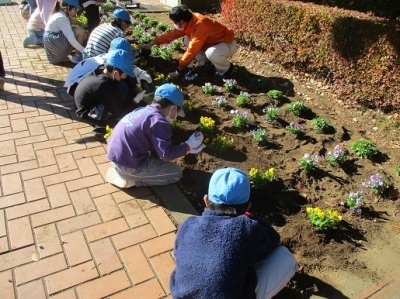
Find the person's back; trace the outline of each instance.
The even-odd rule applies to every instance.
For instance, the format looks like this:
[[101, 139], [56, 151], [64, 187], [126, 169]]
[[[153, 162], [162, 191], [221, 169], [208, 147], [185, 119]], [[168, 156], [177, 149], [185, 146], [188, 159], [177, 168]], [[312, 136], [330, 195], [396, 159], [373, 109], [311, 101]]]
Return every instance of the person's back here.
[[90, 35], [86, 46], [84, 50], [84, 55], [85, 59], [97, 56], [108, 52], [111, 43], [113, 39], [124, 36], [124, 32], [120, 28], [112, 26], [110, 23], [105, 23], [100, 25], [93, 30]]
[[292, 254], [284, 247], [280, 245], [280, 236], [270, 225], [252, 218], [247, 212], [251, 205], [249, 201], [250, 193], [250, 183], [247, 175], [241, 170], [229, 167], [217, 170], [210, 179], [208, 194], [204, 198], [206, 208], [202, 215], [189, 217], [178, 229], [174, 250], [176, 267], [171, 275], [170, 288], [173, 298], [193, 298], [200, 299], [219, 298], [223, 299], [270, 298], [282, 289], [292, 277], [297, 269], [297, 264]]
[[[206, 211], [199, 217], [191, 217], [185, 221], [179, 229], [175, 248], [176, 262], [176, 268], [171, 277], [171, 291], [175, 298], [223, 298], [230, 299], [255, 298], [256, 277], [254, 269], [249, 266], [265, 258], [267, 254], [279, 244], [279, 235], [271, 228], [261, 226], [258, 222], [243, 215], [232, 215], [218, 211]], [[257, 240], [265, 240], [263, 244]]]

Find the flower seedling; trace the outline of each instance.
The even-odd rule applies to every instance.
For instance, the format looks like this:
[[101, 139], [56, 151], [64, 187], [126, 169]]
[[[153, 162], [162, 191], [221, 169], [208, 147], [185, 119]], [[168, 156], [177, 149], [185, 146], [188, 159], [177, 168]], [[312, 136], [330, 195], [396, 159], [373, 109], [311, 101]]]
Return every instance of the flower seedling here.
[[316, 118], [312, 120], [313, 127], [314, 129], [319, 131], [323, 133], [326, 133], [331, 131], [333, 127], [332, 126], [328, 121], [323, 118], [319, 117]]
[[227, 104], [227, 102], [224, 96], [218, 96], [213, 100], [211, 101], [211, 105], [214, 107], [218, 108], [225, 107]]
[[181, 50], [183, 45], [183, 39], [179, 38], [180, 39], [177, 39], [171, 42], [170, 45], [173, 50]]
[[139, 39], [139, 43], [144, 44], [146, 44], [150, 42], [151, 41], [151, 37], [149, 33], [143, 33]]
[[274, 168], [270, 168], [264, 172], [261, 171], [257, 168], [251, 168], [248, 174], [251, 184], [255, 189], [259, 189], [264, 187], [276, 179], [275, 172]]
[[238, 105], [243, 107], [244, 106], [248, 105], [250, 100], [250, 94], [247, 92], [243, 91], [242, 90], [238, 96], [237, 95], [236, 101]]
[[111, 128], [108, 124], [106, 127], [106, 132], [104, 136], [105, 139], [109, 138], [113, 132], [113, 128]]
[[135, 28], [132, 33], [133, 36], [137, 38], [140, 38], [143, 32], [143, 29], [138, 26], [136, 27]]
[[294, 115], [299, 116], [303, 114], [309, 110], [309, 108], [305, 106], [305, 105], [303, 102], [299, 101], [294, 101], [287, 106], [287, 110], [294, 114]]
[[151, 28], [150, 31], [150, 35], [152, 36], [156, 36], [158, 32], [157, 29], [153, 28]]
[[162, 59], [170, 61], [172, 57], [172, 49], [167, 46], [164, 46], [160, 48], [158, 54]]
[[154, 19], [150, 19], [148, 22], [149, 25], [153, 27], [156, 27], [158, 25], [158, 21]]
[[157, 29], [163, 32], [165, 32], [167, 29], [168, 27], [169, 26], [163, 23], [159, 23], [156, 27]]
[[276, 100], [280, 98], [283, 94], [284, 93], [278, 90], [271, 90], [267, 92], [267, 96], [271, 99]]
[[367, 182], [362, 182], [362, 185], [365, 187], [372, 189], [375, 193], [377, 195], [383, 195], [383, 194], [389, 187], [388, 183], [386, 181], [382, 175], [378, 174], [374, 174], [373, 176], [372, 174]]
[[253, 138], [256, 142], [259, 145], [263, 145], [267, 142], [268, 138], [268, 134], [266, 129], [260, 128], [259, 128], [253, 131], [252, 130]]
[[81, 13], [83, 14], [78, 15], [75, 17], [76, 21], [77, 21], [81, 24], [82, 24], [83, 27], [87, 27], [88, 25], [88, 21], [86, 16], [84, 15], [86, 14]]
[[218, 155], [223, 153], [227, 151], [233, 144], [234, 143], [234, 139], [233, 138], [229, 138], [225, 136], [217, 135], [219, 136], [217, 136], [211, 140], [206, 139], [205, 142], [210, 150], [216, 154]]
[[346, 148], [343, 146], [339, 144], [334, 147], [333, 151], [328, 151], [327, 155], [326, 153], [326, 158], [327, 162], [333, 166], [338, 166], [339, 164], [343, 164], [346, 160], [348, 152]]
[[248, 125], [249, 121], [248, 114], [248, 110], [246, 110], [242, 113], [241, 113], [237, 110], [231, 110], [231, 112], [230, 113], [234, 115], [233, 118], [233, 122], [234, 126], [242, 129], [244, 128]]
[[204, 93], [208, 95], [211, 95], [215, 93], [216, 91], [216, 87], [209, 82], [206, 82], [204, 86], [202, 88]]
[[[361, 208], [364, 202], [364, 196], [362, 190], [360, 190], [356, 192], [350, 192], [346, 197], [346, 203], [352, 212], [353, 213], [360, 215], [361, 213]], [[345, 202], [341, 201], [341, 205], [344, 205], [344, 203]]]
[[300, 124], [296, 122], [291, 122], [286, 128], [290, 133], [298, 135], [298, 134], [303, 133], [303, 126]]
[[237, 88], [237, 81], [234, 79], [223, 79], [224, 84], [224, 88], [225, 87], [227, 91], [231, 91]]
[[208, 117], [205, 117], [201, 116], [200, 118], [199, 129], [204, 132], [212, 132], [215, 128], [215, 122], [212, 118]]
[[355, 142], [351, 145], [351, 149], [362, 159], [367, 158], [371, 158], [378, 153], [377, 149], [375, 144], [368, 140], [362, 138]]
[[183, 105], [183, 109], [185, 112], [186, 113], [193, 111], [193, 106], [192, 101], [186, 100], [184, 100]]
[[266, 109], [263, 109], [264, 114], [265, 112], [265, 117], [268, 122], [273, 121], [279, 118], [279, 113], [278, 115], [279, 108], [274, 106], [275, 107], [270, 107]]
[[185, 74], [184, 79], [187, 81], [191, 81], [195, 80], [198, 76], [198, 73], [196, 73], [194, 68], [192, 69], [191, 69]]
[[113, 6], [113, 5], [112, 3], [107, 1], [108, 2], [102, 3], [100, 5], [103, 10], [112, 10]]
[[316, 229], [320, 230], [324, 230], [333, 229], [337, 227], [342, 219], [342, 216], [337, 212], [339, 211], [333, 211], [328, 209], [324, 210], [319, 207], [311, 208], [313, 207], [308, 207], [307, 206], [306, 211], [309, 217], [310, 222], [314, 225]]
[[300, 166], [299, 164], [300, 169], [308, 171], [312, 171], [315, 170], [318, 164], [322, 159], [323, 161], [323, 157], [317, 154], [311, 155], [308, 153], [307, 153], [301, 158], [300, 159]]

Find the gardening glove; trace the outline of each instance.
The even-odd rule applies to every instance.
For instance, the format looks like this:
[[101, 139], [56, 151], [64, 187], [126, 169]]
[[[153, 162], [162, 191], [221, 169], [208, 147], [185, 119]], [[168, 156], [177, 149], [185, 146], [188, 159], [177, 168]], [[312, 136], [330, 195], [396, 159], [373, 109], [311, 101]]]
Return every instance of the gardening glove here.
[[139, 103], [142, 99], [143, 101], [144, 95], [146, 92], [146, 90], [144, 90], [140, 92], [133, 98], [133, 100], [135, 103]]
[[193, 149], [198, 148], [203, 142], [204, 138], [203, 134], [199, 131], [197, 131], [193, 133], [186, 142], [186, 144], [190, 147], [189, 152]]
[[201, 152], [206, 146], [203, 142], [201, 145], [195, 148], [193, 148], [187, 153], [196, 154], [197, 154]]

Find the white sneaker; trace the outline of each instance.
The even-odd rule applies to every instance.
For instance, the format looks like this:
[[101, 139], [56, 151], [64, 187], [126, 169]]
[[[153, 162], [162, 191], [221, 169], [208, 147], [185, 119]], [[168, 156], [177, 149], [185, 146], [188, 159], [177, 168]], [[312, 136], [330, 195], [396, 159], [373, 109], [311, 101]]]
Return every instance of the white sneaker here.
[[5, 79], [2, 77], [0, 77], [0, 91], [4, 91], [4, 89]]
[[73, 57], [71, 58], [70, 62], [76, 64], [77, 64], [83, 60], [82, 58], [82, 54], [78, 53], [75, 53]]
[[109, 168], [107, 172], [106, 177], [107, 182], [120, 188], [130, 188], [134, 186], [135, 186], [135, 182], [132, 180], [126, 180], [121, 177], [114, 168]]

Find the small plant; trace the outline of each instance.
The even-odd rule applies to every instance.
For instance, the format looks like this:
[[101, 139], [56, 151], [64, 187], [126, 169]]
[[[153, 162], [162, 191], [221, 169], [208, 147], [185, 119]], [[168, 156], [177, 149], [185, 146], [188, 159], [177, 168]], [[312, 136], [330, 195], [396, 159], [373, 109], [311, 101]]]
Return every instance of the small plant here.
[[183, 43], [183, 39], [181, 38], [175, 40], [170, 43], [170, 47], [174, 50], [178, 50], [178, 51], [182, 49]]
[[[361, 213], [361, 208], [364, 202], [364, 196], [362, 190], [360, 190], [356, 192], [350, 192], [346, 197], [346, 203], [352, 212], [353, 213], [360, 215]], [[342, 200], [339, 204], [344, 205], [344, 203]]]
[[323, 161], [323, 157], [317, 154], [311, 155], [308, 153], [307, 153], [301, 158], [300, 159], [300, 166], [299, 164], [300, 169], [308, 171], [312, 171], [315, 170], [318, 164], [322, 159]]
[[204, 93], [208, 95], [211, 95], [215, 93], [216, 91], [216, 87], [209, 82], [206, 82], [204, 86], [202, 88]]
[[157, 73], [154, 78], [154, 84], [157, 86], [161, 86], [161, 85], [169, 82], [169, 76], [165, 76], [165, 75], [161, 73]]
[[398, 165], [396, 169], [397, 175], [400, 176], [400, 165]]
[[283, 94], [284, 93], [278, 90], [271, 90], [267, 92], [267, 96], [271, 99], [275, 100], [280, 98]]
[[144, 24], [149, 24], [150, 19], [151, 18], [147, 16], [143, 18], [142, 21]]
[[144, 44], [146, 44], [150, 42], [151, 41], [151, 37], [149, 33], [143, 33], [139, 39], [139, 43]]
[[184, 79], [187, 81], [192, 81], [198, 77], [198, 72], [197, 74], [194, 68], [193, 68], [191, 69], [185, 74]]
[[264, 172], [259, 171], [259, 169], [255, 168], [251, 168], [248, 174], [251, 184], [255, 189], [259, 189], [264, 187], [275, 180], [276, 179], [274, 167], [269, 169]]
[[113, 132], [113, 128], [111, 128], [108, 124], [106, 127], [106, 132], [104, 136], [105, 139], [108, 139], [111, 135]]
[[157, 29], [153, 28], [151, 28], [149, 33], [150, 33], [151, 36], [156, 36], [158, 32]]
[[234, 115], [233, 118], [233, 122], [234, 126], [242, 129], [246, 127], [247, 126], [249, 122], [248, 115], [248, 110], [246, 110], [242, 113], [241, 113], [237, 110], [231, 110], [230, 113]]
[[205, 142], [210, 150], [218, 155], [223, 153], [227, 151], [233, 144], [234, 143], [234, 139], [233, 138], [229, 138], [225, 136], [217, 135], [219, 136], [217, 136], [211, 140], [206, 139]]
[[333, 127], [332, 126], [328, 121], [323, 118], [319, 117], [318, 117], [314, 119], [313, 119], [312, 123], [314, 129], [319, 131], [323, 133], [326, 133], [331, 131]]
[[291, 122], [286, 128], [290, 133], [298, 135], [298, 134], [303, 133], [303, 126], [300, 124], [296, 122]]
[[374, 174], [373, 176], [372, 174], [367, 182], [362, 182], [362, 185], [365, 187], [372, 189], [375, 193], [377, 195], [382, 195], [389, 187], [388, 183], [386, 181], [382, 175], [378, 174]]
[[156, 27], [158, 25], [158, 21], [154, 19], [150, 19], [148, 22], [149, 25], [153, 27]]
[[267, 121], [273, 121], [279, 118], [279, 113], [278, 115], [279, 108], [274, 106], [275, 107], [270, 107], [266, 109], [263, 109], [264, 114], [265, 112], [265, 117]]
[[80, 13], [82, 14], [76, 16], [76, 21], [78, 21], [81, 25], [82, 23], [82, 26], [86, 28], [88, 26], [88, 22], [87, 18], [84, 13]]
[[333, 211], [328, 209], [324, 210], [319, 207], [311, 208], [313, 207], [308, 207], [307, 206], [306, 211], [309, 217], [310, 222], [319, 230], [324, 230], [333, 229], [337, 227], [342, 219], [342, 216], [337, 212], [339, 211]]
[[363, 159], [366, 158], [370, 158], [377, 154], [377, 149], [375, 144], [368, 140], [362, 138], [352, 144], [351, 148], [359, 157]]
[[140, 38], [143, 32], [142, 28], [141, 28], [137, 26], [137, 28], [136, 26], [132, 33], [133, 36], [137, 38]]
[[163, 32], [165, 32], [167, 29], [168, 27], [169, 26], [163, 23], [159, 23], [156, 27], [157, 29]]
[[287, 106], [287, 110], [296, 115], [297, 116], [299, 116], [303, 114], [308, 111], [309, 108], [305, 106], [305, 105], [303, 102], [299, 101], [294, 101]]
[[266, 129], [260, 128], [259, 128], [253, 131], [252, 130], [253, 138], [256, 142], [259, 145], [263, 145], [267, 142], [268, 138], [268, 134]]
[[113, 9], [113, 5], [112, 3], [107, 1], [107, 2], [100, 4], [101, 8], [104, 10], [111, 10]]
[[224, 96], [218, 96], [213, 100], [212, 99], [211, 104], [213, 107], [220, 108], [225, 107], [227, 104], [227, 102]]
[[224, 87], [227, 89], [225, 90], [231, 91], [237, 88], [237, 81], [234, 79], [223, 79], [224, 85]]
[[208, 117], [202, 117], [204, 116], [200, 117], [199, 129], [204, 132], [212, 132], [215, 128], [215, 122], [212, 118]]
[[189, 112], [193, 111], [193, 106], [192, 101], [186, 100], [184, 100], [183, 105], [183, 111], [184, 109], [185, 113], [189, 113]]
[[167, 46], [162, 46], [159, 50], [158, 55], [163, 59], [168, 61], [172, 59], [172, 49]]
[[239, 106], [245, 106], [249, 104], [250, 98], [250, 94], [247, 92], [243, 91], [242, 90], [238, 96], [237, 95], [236, 101]]
[[333, 151], [328, 151], [328, 153], [326, 155], [326, 161], [333, 166], [339, 166], [337, 165], [342, 164], [346, 161], [348, 152], [346, 148], [343, 146], [339, 144], [334, 147]]

